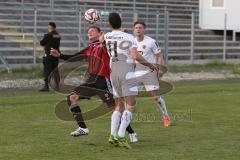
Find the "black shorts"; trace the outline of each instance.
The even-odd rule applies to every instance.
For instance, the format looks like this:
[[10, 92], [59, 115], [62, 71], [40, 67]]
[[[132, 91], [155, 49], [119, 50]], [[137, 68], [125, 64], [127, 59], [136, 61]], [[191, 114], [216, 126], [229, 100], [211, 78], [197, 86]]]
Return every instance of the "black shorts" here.
[[75, 88], [73, 92], [79, 95], [79, 99], [89, 99], [94, 96], [99, 96], [102, 101], [106, 103], [108, 107], [113, 107], [115, 106], [115, 102], [112, 94], [112, 90], [110, 81], [104, 77], [101, 76], [91, 75], [90, 76], [86, 81], [86, 82]]

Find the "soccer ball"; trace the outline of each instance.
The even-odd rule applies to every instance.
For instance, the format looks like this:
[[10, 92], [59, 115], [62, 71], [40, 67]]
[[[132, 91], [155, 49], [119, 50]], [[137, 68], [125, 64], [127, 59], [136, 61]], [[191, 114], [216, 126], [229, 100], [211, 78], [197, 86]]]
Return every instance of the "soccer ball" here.
[[88, 23], [92, 24], [99, 20], [100, 20], [100, 16], [99, 12], [95, 9], [89, 9], [85, 12], [84, 17], [84, 18]]

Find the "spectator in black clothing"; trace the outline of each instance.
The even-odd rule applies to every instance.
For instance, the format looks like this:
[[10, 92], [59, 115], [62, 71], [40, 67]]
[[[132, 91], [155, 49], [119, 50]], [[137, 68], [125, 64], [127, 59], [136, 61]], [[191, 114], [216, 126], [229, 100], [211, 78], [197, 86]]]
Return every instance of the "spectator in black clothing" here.
[[51, 49], [55, 49], [59, 51], [60, 51], [60, 42], [61, 38], [59, 34], [56, 30], [56, 25], [54, 22], [50, 22], [48, 25], [48, 33], [44, 35], [43, 39], [40, 42], [41, 46], [45, 47], [44, 48], [45, 53], [43, 57], [44, 75], [44, 81], [45, 83], [42, 89], [39, 90], [42, 91], [49, 91], [48, 79], [50, 74], [52, 73], [54, 73], [55, 89], [58, 90], [59, 88], [60, 77], [58, 71], [53, 72], [53, 71], [53, 70], [57, 69], [59, 61], [59, 58], [55, 57], [54, 57], [51, 55], [50, 54]]

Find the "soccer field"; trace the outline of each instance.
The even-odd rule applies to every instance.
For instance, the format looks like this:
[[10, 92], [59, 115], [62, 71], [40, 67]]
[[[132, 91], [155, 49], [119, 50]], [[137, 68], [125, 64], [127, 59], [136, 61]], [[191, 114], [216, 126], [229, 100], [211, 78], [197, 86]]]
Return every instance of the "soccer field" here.
[[[175, 86], [174, 91], [164, 96], [172, 119], [172, 127], [164, 128], [158, 116], [160, 115], [155, 104], [149, 99], [138, 99], [137, 110], [133, 126], [139, 136], [139, 142], [132, 145], [132, 149], [128, 150], [121, 148], [111, 146], [107, 141], [109, 136], [110, 124], [110, 113], [104, 116], [87, 122], [90, 132], [88, 136], [74, 138], [69, 136], [69, 133], [77, 127], [74, 122], [65, 122], [58, 119], [55, 114], [54, 109], [56, 103], [63, 99], [64, 96], [51, 93], [42, 94], [32, 91], [31, 94], [23, 93], [23, 95], [14, 97], [4, 96], [0, 98], [0, 122], [1, 126], [0, 137], [0, 160], [76, 160], [106, 160], [110, 159], [121, 160], [127, 160], [131, 159], [138, 160], [201, 160], [219, 160], [223, 159], [232, 160], [234, 159], [239, 160], [240, 154], [240, 122], [239, 124], [240, 116], [240, 87], [239, 82], [230, 83], [226, 82], [220, 82], [218, 83], [196, 84], [188, 85], [184, 84]], [[81, 106], [85, 111], [96, 105], [94, 101], [84, 101]]]

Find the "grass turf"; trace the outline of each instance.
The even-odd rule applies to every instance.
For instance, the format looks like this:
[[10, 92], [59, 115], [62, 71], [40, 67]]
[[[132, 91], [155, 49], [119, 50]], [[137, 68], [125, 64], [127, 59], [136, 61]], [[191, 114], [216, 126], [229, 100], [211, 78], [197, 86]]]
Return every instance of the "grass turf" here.
[[[209, 63], [202, 65], [194, 64], [196, 65], [168, 65], [168, 70], [172, 73], [176, 73], [187, 72], [191, 73], [192, 72], [200, 72], [202, 71], [207, 72], [224, 71], [228, 71], [234, 74], [240, 75], [240, 64], [228, 64], [222, 63], [218, 61], [213, 61]], [[12, 73], [7, 73], [7, 71], [0, 68], [0, 80], [19, 79], [38, 79], [42, 78], [43, 71], [43, 67], [41, 64], [37, 65], [38, 66], [27, 68], [20, 68], [14, 69], [13, 68]], [[84, 66], [83, 68], [79, 68], [75, 70], [71, 73], [72, 76], [79, 75], [79, 73], [85, 70]]]
[[[133, 149], [129, 150], [112, 146], [107, 143], [110, 127], [110, 114], [104, 116], [100, 118], [87, 122], [91, 134], [87, 136], [76, 138], [70, 137], [69, 133], [77, 127], [73, 122], [65, 122], [56, 118], [54, 111], [54, 105], [65, 96], [51, 93], [43, 94], [37, 93], [25, 96], [5, 97], [0, 97], [0, 159], [6, 160], [78, 160], [92, 160], [106, 160], [110, 159], [121, 160], [127, 160], [131, 159], [138, 160], [204, 160], [239, 159], [240, 142], [240, 125], [239, 121], [240, 87], [239, 83], [225, 83], [193, 85], [181, 85], [176, 87], [174, 91], [169, 94], [164, 96], [172, 119], [175, 119], [170, 127], [164, 128], [159, 118], [159, 114], [154, 103], [149, 99], [138, 99], [137, 110], [134, 121], [132, 125], [139, 135], [139, 142], [132, 145]], [[88, 110], [96, 104], [91, 101], [84, 101], [81, 106], [84, 111]]]

